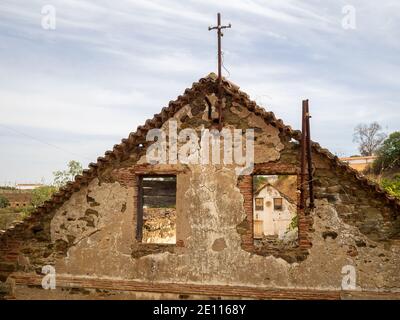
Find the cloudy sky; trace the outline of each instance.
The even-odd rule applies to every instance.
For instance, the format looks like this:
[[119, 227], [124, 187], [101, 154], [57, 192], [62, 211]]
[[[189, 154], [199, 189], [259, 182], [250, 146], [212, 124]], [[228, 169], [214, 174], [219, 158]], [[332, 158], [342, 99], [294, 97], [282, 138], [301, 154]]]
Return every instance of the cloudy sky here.
[[[312, 114], [312, 138], [340, 156], [357, 154], [357, 147], [352, 141], [353, 128], [359, 123], [379, 122], [389, 132], [400, 129], [400, 2], [396, 0], [355, 0], [351, 1], [243, 0], [216, 1], [124, 0], [113, 1], [55, 0], [0, 0], [0, 183], [52, 181], [52, 172], [64, 168], [70, 159], [78, 160], [85, 166], [109, 149], [182, 92], [194, 82], [216, 69], [216, 36], [206, 28], [215, 23], [217, 11], [222, 12], [224, 23], [232, 22], [232, 28], [226, 31], [223, 40], [225, 75], [260, 104], [296, 129], [300, 127], [301, 100], [309, 97]], [[56, 10], [56, 30], [47, 30], [42, 27], [43, 5], [52, 5]], [[352, 5], [355, 10], [355, 29], [344, 28], [342, 23], [349, 11], [342, 12], [344, 5]]]

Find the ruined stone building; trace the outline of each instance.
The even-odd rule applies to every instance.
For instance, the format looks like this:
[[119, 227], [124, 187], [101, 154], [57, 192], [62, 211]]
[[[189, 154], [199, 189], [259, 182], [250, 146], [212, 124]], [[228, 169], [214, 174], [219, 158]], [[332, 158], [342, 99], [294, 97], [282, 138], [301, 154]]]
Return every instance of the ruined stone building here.
[[[254, 136], [254, 167], [246, 174], [239, 173], [238, 164], [229, 160], [229, 144], [214, 144], [213, 156], [228, 155], [219, 162], [196, 162], [201, 144], [192, 142], [197, 137], [188, 137], [195, 130], [199, 138], [204, 129], [215, 129], [217, 82], [213, 73], [196, 83], [118, 144], [63, 188], [28, 218], [0, 234], [0, 273], [2, 295], [6, 298], [85, 299], [117, 298], [121, 299], [162, 298], [190, 299], [195, 298], [253, 298], [258, 299], [281, 298], [293, 299], [308, 298], [337, 299], [368, 297], [399, 298], [400, 291], [400, 202], [316, 143], [312, 143], [313, 167], [316, 209], [301, 209], [298, 198], [300, 168], [299, 143], [301, 133], [286, 125], [272, 113], [258, 106], [232, 82], [222, 80], [223, 127], [240, 133], [253, 128]], [[269, 232], [269, 227], [258, 229], [255, 220], [268, 224], [269, 220], [256, 218], [256, 206], [272, 206], [279, 212], [287, 203], [291, 203], [290, 220], [281, 225], [278, 232]], [[149, 138], [150, 129], [161, 129], [168, 141], [174, 140], [172, 130], [175, 126], [179, 134], [177, 151], [170, 144], [159, 161], [148, 161], [147, 156], [158, 140]], [[274, 190], [278, 190], [272, 200], [264, 196], [257, 200], [256, 187], [272, 177]], [[44, 266], [54, 266], [56, 287], [48, 290], [42, 288]], [[242, 142], [248, 149], [244, 135], [234, 134], [234, 141]], [[189, 154], [189, 161], [182, 161], [177, 152]], [[289, 176], [290, 184], [282, 183]], [[191, 139], [192, 144], [181, 149]]]
[[5, 189], [7, 190], [0, 190], [0, 195], [1, 195], [6, 198], [9, 202], [9, 206], [12, 208], [21, 208], [21, 209], [30, 205], [31, 203], [32, 195], [30, 191], [26, 190], [9, 190]]

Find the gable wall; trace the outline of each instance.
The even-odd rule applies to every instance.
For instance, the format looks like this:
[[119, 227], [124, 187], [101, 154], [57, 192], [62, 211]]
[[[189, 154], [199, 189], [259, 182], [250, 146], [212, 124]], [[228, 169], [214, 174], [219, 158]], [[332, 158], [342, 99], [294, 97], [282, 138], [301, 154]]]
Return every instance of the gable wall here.
[[[99, 178], [77, 192], [59, 208], [51, 212], [28, 230], [17, 228], [12, 237], [2, 238], [0, 257], [0, 268], [4, 280], [11, 272], [39, 274], [43, 265], [50, 264], [55, 266], [58, 276], [121, 279], [158, 283], [179, 283], [198, 286], [213, 285], [245, 286], [255, 288], [312, 288], [316, 290], [340, 290], [343, 265], [353, 265], [356, 270], [358, 287], [364, 290], [400, 290], [400, 276], [398, 268], [400, 260], [400, 248], [395, 239], [400, 229], [393, 210], [380, 199], [361, 188], [358, 181], [332, 166], [329, 160], [318, 153], [314, 154], [316, 197], [316, 209], [311, 213], [299, 211], [299, 248], [286, 252], [267, 251], [257, 252], [252, 245], [252, 217], [251, 176], [245, 176], [238, 178], [232, 166], [169, 165], [145, 166], [142, 150], [117, 166], [103, 171]], [[136, 218], [137, 174], [150, 173], [177, 173], [177, 244], [173, 246], [150, 246], [138, 243], [135, 238]], [[227, 96], [224, 115], [225, 123], [237, 128], [256, 128], [257, 139], [255, 148], [256, 172], [261, 173], [298, 172], [298, 147], [275, 128], [248, 111], [237, 101]], [[194, 101], [175, 116], [180, 122], [180, 128], [190, 127], [199, 128], [210, 123], [203, 119], [204, 97], [200, 94]]]

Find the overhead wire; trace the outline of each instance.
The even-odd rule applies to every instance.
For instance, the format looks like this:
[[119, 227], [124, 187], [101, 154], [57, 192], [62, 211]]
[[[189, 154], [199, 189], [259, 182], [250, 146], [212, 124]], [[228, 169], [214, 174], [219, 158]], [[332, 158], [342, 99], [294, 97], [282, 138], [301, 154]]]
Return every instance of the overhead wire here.
[[77, 154], [63, 148], [56, 145], [43, 140], [33, 136], [25, 133], [14, 128], [12, 128], [3, 124], [0, 124], [0, 126], [16, 133], [20, 135], [24, 136], [41, 143], [46, 145], [52, 147], [69, 154], [75, 156], [75, 157], [84, 158], [87, 160], [92, 161], [92, 159], [88, 158], [88, 157]]

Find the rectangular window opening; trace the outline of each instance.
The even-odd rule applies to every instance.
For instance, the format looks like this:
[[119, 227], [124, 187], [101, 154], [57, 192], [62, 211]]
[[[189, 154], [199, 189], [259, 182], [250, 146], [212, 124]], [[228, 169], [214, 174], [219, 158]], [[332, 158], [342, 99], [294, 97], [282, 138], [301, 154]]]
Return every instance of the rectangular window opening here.
[[274, 198], [274, 210], [278, 211], [282, 211], [283, 209], [283, 198]]
[[298, 238], [297, 213], [297, 175], [278, 174], [274, 175], [253, 175], [253, 224], [254, 244], [259, 245], [270, 245], [274, 246], [281, 245], [296, 245]]
[[138, 208], [137, 239], [143, 243], [154, 244], [176, 244], [176, 176], [170, 176], [160, 175], [158, 176], [142, 176], [139, 178], [138, 193]]
[[256, 198], [255, 201], [255, 210], [258, 211], [263, 211], [264, 209], [264, 199], [262, 198]]

